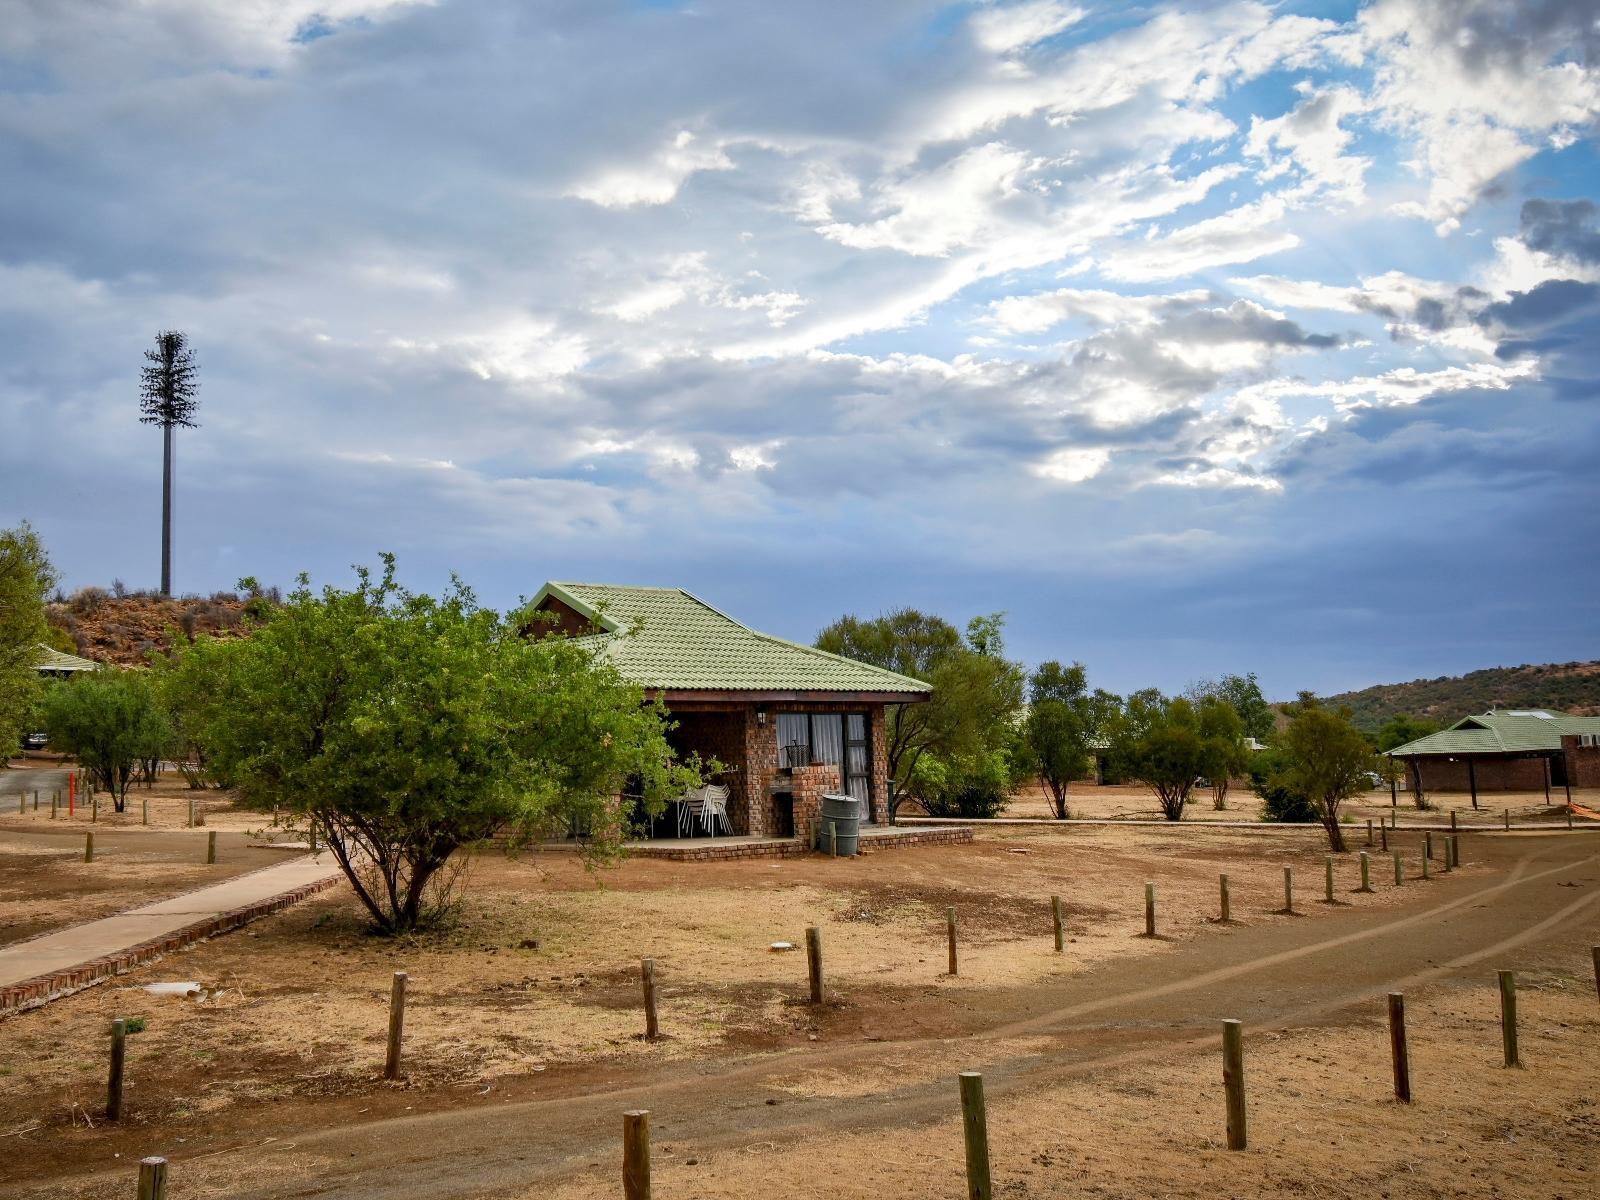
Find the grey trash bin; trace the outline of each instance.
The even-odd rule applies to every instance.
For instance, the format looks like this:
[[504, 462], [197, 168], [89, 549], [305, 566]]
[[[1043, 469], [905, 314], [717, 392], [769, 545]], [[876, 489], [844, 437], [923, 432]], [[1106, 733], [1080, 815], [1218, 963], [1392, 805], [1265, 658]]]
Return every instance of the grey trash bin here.
[[830, 830], [837, 834], [837, 852], [839, 856], [855, 856], [859, 848], [861, 802], [856, 798], [847, 795], [833, 794], [823, 794], [821, 808], [821, 817], [818, 830], [818, 849], [828, 853], [833, 846]]

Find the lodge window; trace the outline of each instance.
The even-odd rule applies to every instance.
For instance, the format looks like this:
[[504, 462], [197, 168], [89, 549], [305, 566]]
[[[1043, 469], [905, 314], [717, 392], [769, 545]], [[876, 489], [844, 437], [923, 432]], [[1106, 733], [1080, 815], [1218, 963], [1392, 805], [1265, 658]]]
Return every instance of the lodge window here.
[[839, 766], [845, 793], [867, 802], [866, 809], [870, 815], [871, 775], [870, 727], [866, 713], [791, 713], [779, 712], [777, 716], [777, 736], [780, 765], [788, 767], [817, 763]]

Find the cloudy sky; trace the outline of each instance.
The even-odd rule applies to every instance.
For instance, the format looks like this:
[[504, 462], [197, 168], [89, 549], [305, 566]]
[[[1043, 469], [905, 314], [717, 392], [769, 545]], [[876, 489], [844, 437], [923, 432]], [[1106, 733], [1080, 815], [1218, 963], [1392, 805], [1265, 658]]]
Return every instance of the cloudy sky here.
[[808, 640], [832, 617], [914, 604], [956, 619], [1003, 609], [1017, 657], [1083, 659], [1094, 682], [1122, 690], [1254, 669], [1275, 696], [1503, 664], [1600, 657], [1600, 335], [1600, 0], [1197, 3], [674, 0], [0, 0], [0, 524], [32, 520], [71, 586], [158, 581], [160, 434], [136, 423], [140, 354], [160, 327], [187, 330], [202, 362], [201, 429], [180, 433], [176, 587], [209, 592], [247, 573], [286, 583], [302, 568], [327, 581], [391, 548], [414, 586], [434, 588], [454, 569], [500, 606], [554, 578], [684, 585], [758, 627]]

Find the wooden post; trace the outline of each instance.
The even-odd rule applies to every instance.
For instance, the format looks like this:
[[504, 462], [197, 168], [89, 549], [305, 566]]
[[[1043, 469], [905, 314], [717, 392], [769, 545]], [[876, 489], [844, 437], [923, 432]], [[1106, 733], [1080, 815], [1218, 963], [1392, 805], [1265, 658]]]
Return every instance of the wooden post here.
[[58, 805], [59, 793], [53, 791], [52, 796], [52, 800], [50, 810], [50, 819], [53, 820], [57, 819], [58, 813]]
[[1231, 919], [1230, 914], [1230, 891], [1229, 876], [1224, 873], [1219, 876], [1220, 892], [1220, 919], [1222, 923], [1229, 923]]
[[142, 806], [141, 825], [149, 825], [149, 798], [147, 796], [142, 799]]
[[1516, 993], [1514, 971], [1501, 970], [1497, 972], [1500, 997], [1504, 1066], [1509, 1068], [1522, 1066], [1518, 1054]]
[[1443, 871], [1448, 874], [1452, 869], [1452, 844], [1455, 839], [1447, 836], [1441, 839], [1441, 852], [1440, 857]]
[[968, 1200], [991, 1200], [992, 1190], [984, 1094], [981, 1074], [977, 1072], [963, 1072], [958, 1076], [963, 1119]]
[[1061, 900], [1059, 895], [1052, 895], [1051, 899], [1054, 934], [1054, 948], [1057, 953], [1062, 953], [1064, 949], [1064, 930]]
[[1460, 844], [1458, 836], [1452, 836], [1450, 840], [1450, 856], [1453, 867], [1458, 868], [1462, 865], [1459, 850]]
[[1247, 1144], [1244, 1070], [1242, 1054], [1242, 1023], [1237, 1020], [1223, 1020], [1223, 1074], [1226, 1098], [1226, 1123], [1227, 1143], [1229, 1150], [1244, 1150]]
[[1425, 852], [1421, 859], [1421, 878], [1424, 880], [1430, 880], [1430, 856]]
[[1388, 847], [1388, 831], [1386, 827], [1380, 826], [1380, 849], [1387, 851]]
[[398, 970], [393, 974], [384, 1077], [387, 1081], [400, 1078], [401, 1054], [408, 973]]
[[659, 1038], [659, 1028], [657, 1008], [657, 999], [654, 972], [654, 959], [645, 957], [641, 964], [641, 977], [646, 1020], [646, 1037], [650, 1042]]
[[1504, 811], [1504, 827], [1505, 831], [1510, 832], [1511, 824], [1509, 808], [1507, 807]]
[[98, 817], [98, 793], [91, 790], [90, 794], [91, 810], [91, 821], [97, 823]]
[[217, 834], [215, 830], [208, 832], [206, 861], [207, 865], [214, 865], [216, 862]]
[[39, 793], [37, 789], [33, 792], [33, 811], [37, 813], [39, 806]]
[[1145, 885], [1145, 937], [1156, 937], [1155, 898], [1155, 882], [1147, 881]]
[[187, 827], [193, 828], [195, 824], [195, 805], [194, 801], [191, 797], [187, 802]]
[[1373, 829], [1373, 822], [1371, 818], [1368, 818], [1366, 823], [1367, 827], [1366, 845], [1370, 847], [1374, 844]]
[[119, 1018], [113, 1021], [111, 1027], [111, 1047], [106, 1110], [106, 1120], [115, 1121], [120, 1119], [122, 1107], [125, 1055], [126, 1020]]
[[1471, 794], [1471, 799], [1472, 805], [1475, 810], [1479, 808], [1475, 768], [1475, 760], [1469, 756], [1467, 760], [1469, 771], [1469, 783]]
[[958, 962], [956, 924], [956, 911], [954, 907], [946, 907], [946, 912], [948, 955], [948, 974], [953, 977], [958, 975]]
[[1283, 874], [1285, 909], [1285, 914], [1293, 914], [1293, 870], [1291, 866], [1283, 866]]
[[1566, 824], [1568, 830], [1572, 830], [1574, 827], [1573, 813], [1570, 807], [1566, 811]]
[[167, 1186], [168, 1161], [165, 1157], [153, 1156], [142, 1159], [140, 1163], [137, 1190], [137, 1200], [167, 1200]]
[[838, 857], [837, 826], [836, 821], [829, 820], [829, 834], [830, 856], [834, 857]]
[[1391, 787], [1391, 803], [1392, 807], [1397, 807], [1397, 778], [1392, 769], [1392, 758], [1391, 760], [1391, 767], [1389, 771]]
[[651, 1200], [651, 1176], [649, 1110], [633, 1110], [623, 1113], [623, 1184], [625, 1200]]
[[1550, 760], [1548, 756], [1542, 757], [1544, 781], [1544, 790], [1547, 806], [1551, 800], [1551, 775]]
[[86, 834], [84, 857], [83, 861], [91, 864], [94, 860], [94, 832], [89, 830]]
[[1597, 996], [1600, 996], [1600, 945], [1592, 946], [1592, 955], [1594, 966], [1594, 971], [1596, 984]]
[[1367, 853], [1363, 852], [1359, 855], [1361, 884], [1357, 891], [1369, 893], [1373, 891], [1370, 882], [1370, 861]]
[[1325, 902], [1331, 905], [1335, 903], [1334, 888], [1334, 863], [1332, 855], [1327, 855], [1325, 859]]
[[1431, 860], [1433, 856], [1433, 841], [1431, 832], [1424, 832], [1424, 859]]
[[1457, 818], [1458, 814], [1456, 810], [1452, 808], [1450, 812], [1451, 833], [1455, 833], [1457, 829]]
[[1393, 852], [1393, 857], [1395, 886], [1402, 886], [1404, 882], [1403, 862], [1401, 854], [1398, 850]]
[[1396, 1098], [1400, 1103], [1410, 1103], [1412, 1098], [1409, 1070], [1409, 1061], [1405, 1025], [1404, 1001], [1402, 993], [1393, 992], [1388, 994], [1388, 1008], [1393, 1066], [1394, 1090]]
[[823, 1003], [824, 988], [821, 939], [819, 927], [809, 927], [806, 931], [806, 943], [810, 992], [810, 1002], [819, 1005]]

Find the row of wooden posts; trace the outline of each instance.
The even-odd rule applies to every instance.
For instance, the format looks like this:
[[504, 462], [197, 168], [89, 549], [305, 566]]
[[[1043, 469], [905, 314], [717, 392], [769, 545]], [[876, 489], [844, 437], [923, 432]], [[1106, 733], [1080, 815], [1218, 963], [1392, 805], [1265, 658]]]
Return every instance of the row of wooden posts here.
[[[204, 802], [189, 798], [187, 802], [187, 827], [203, 826], [205, 822]], [[90, 805], [90, 823], [98, 823], [99, 792], [91, 784], [84, 789]], [[51, 792], [49, 811], [50, 820], [57, 819], [61, 804], [61, 791], [57, 789]], [[67, 806], [68, 818], [75, 817], [77, 787], [73, 785], [68, 788]], [[18, 815], [26, 815], [29, 811], [27, 792], [18, 791]], [[149, 797], [144, 795], [141, 799], [141, 824], [149, 825]], [[32, 811], [39, 812], [41, 791], [36, 788], [32, 794]]]
[[[968, 1200], [992, 1200], [993, 1190], [983, 1079], [979, 1071], [960, 1072], [958, 1086], [962, 1123]], [[1237, 1019], [1222, 1020], [1222, 1042], [1225, 1138], [1229, 1151], [1244, 1151], [1248, 1145], [1243, 1023]], [[625, 1200], [651, 1200], [650, 1111], [630, 1110], [623, 1114], [623, 1193]], [[1403, 993], [1393, 992], [1386, 996], [1394, 1096], [1399, 1103], [1412, 1103], [1413, 1095]], [[1520, 1068], [1515, 973], [1509, 969], [1497, 971], [1503, 1063], [1504, 1068]], [[394, 974], [385, 1078], [398, 1078], [407, 974], [401, 971]], [[147, 1157], [140, 1162], [137, 1200], [165, 1200], [168, 1164], [164, 1157]], [[120, 1113], [125, 1022], [118, 1020], [112, 1026], [111, 1092], [106, 1116], [114, 1121]], [[812, 1003], [822, 1003], [820, 932], [815, 927], [806, 931]], [[643, 969], [649, 1035], [656, 1037], [652, 960], [645, 959]], [[1600, 992], [1600, 947], [1592, 947], [1597, 996]]]
[[[384, 1079], [400, 1079], [406, 1000], [409, 974], [398, 970], [392, 977]], [[810, 1003], [817, 1005], [824, 1003], [824, 972], [822, 934], [819, 927], [808, 927], [805, 938]], [[654, 958], [644, 958], [640, 970], [646, 1040], [658, 1041], [660, 1033]], [[117, 1120], [120, 1113], [123, 1070], [122, 1021], [113, 1022], [110, 1091], [106, 1110], [107, 1120]], [[946, 907], [947, 973], [952, 977], [959, 976], [958, 926], [956, 907]], [[1065, 952], [1065, 927], [1063, 903], [1059, 895], [1050, 896], [1055, 952]], [[1157, 936], [1156, 883], [1145, 883], [1144, 933], [1148, 938]], [[1224, 873], [1219, 876], [1219, 921], [1231, 922], [1230, 876]], [[1295, 913], [1293, 867], [1283, 867], [1284, 913]], [[1445, 840], [1443, 861], [1446, 872], [1459, 865], [1459, 842], [1453, 837]], [[1331, 855], [1325, 858], [1325, 903], [1335, 903], [1334, 860]], [[1355, 890], [1364, 894], [1376, 891], [1371, 884], [1369, 855], [1360, 853], [1360, 886]], [[1396, 886], [1405, 882], [1401, 854], [1397, 851], [1393, 855]], [[1422, 876], [1428, 878], [1428, 862], [1433, 852], [1431, 837], [1424, 848]], [[208, 862], [215, 861], [215, 831], [209, 834]], [[1596, 979], [1600, 989], [1600, 947], [1596, 947]], [[84, 861], [92, 861], [92, 832]]]
[[[207, 832], [205, 859], [206, 865], [214, 865], [217, 861], [217, 833], [214, 829]], [[85, 841], [83, 859], [84, 863], [91, 863], [95, 861], [95, 835], [92, 830], [85, 833]]]

